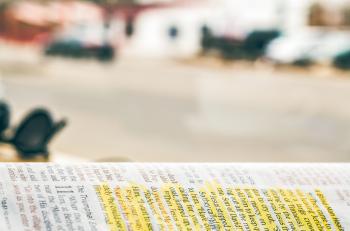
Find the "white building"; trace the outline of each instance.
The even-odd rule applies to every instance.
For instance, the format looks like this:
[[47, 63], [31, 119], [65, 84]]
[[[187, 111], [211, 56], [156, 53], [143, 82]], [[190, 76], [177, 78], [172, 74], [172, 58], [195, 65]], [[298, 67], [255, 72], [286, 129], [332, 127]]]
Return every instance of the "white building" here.
[[[157, 1], [176, 2], [182, 2], [179, 4], [173, 4], [168, 7], [155, 8], [146, 10], [139, 14], [134, 24], [135, 30], [134, 34], [123, 46], [122, 53], [130, 55], [155, 56], [192, 56], [200, 51], [201, 28], [205, 25], [209, 26], [214, 29], [215, 34], [228, 36], [243, 37], [253, 30], [258, 29], [273, 29], [278, 28], [284, 31], [291, 32], [305, 28], [307, 24], [310, 5], [318, 0], [219, 0], [187, 0], [187, 4], [182, 3], [185, 1], [159, 0]], [[335, 0], [338, 2], [346, 2], [350, 0]], [[141, 0], [147, 3], [153, 0]]]
[[189, 6], [187, 7], [174, 7], [148, 10], [140, 14], [137, 18], [134, 25], [135, 29], [135, 33], [126, 44], [127, 48], [125, 51], [128, 54], [148, 56], [189, 56], [197, 53], [200, 49], [201, 28], [209, 23], [210, 9], [207, 7], [197, 7]]

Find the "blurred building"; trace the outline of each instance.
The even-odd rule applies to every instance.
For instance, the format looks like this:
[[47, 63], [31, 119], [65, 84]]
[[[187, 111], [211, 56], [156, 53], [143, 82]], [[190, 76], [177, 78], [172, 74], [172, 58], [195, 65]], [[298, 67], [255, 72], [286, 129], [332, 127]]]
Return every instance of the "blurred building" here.
[[[307, 30], [312, 26], [346, 26], [350, 21], [350, 0], [337, 0], [333, 1], [323, 0], [267, 0], [263, 1], [259, 0], [212, 0], [200, 1], [196, 0], [178, 1], [161, 1], [141, 0], [138, 2], [155, 3], [163, 2], [163, 7], [152, 7], [139, 12], [133, 21], [133, 36], [127, 39], [125, 45], [127, 53], [146, 55], [164, 56], [165, 55], [186, 56], [193, 55], [199, 52], [200, 48], [201, 30], [204, 26], [209, 26], [215, 35], [226, 37], [232, 37], [236, 39], [242, 39], [255, 30], [267, 30], [276, 29], [286, 33], [296, 33]], [[323, 7], [321, 10], [315, 11], [315, 6], [319, 5]]]
[[103, 16], [102, 10], [97, 6], [91, 3], [73, 1], [67, 2], [55, 1], [43, 4], [37, 2], [27, 1], [19, 1], [9, 5], [5, 8], [3, 8], [0, 14], [1, 19], [0, 24], [0, 36], [5, 39], [20, 42], [40, 42], [44, 41], [58, 28], [60, 28], [81, 22], [88, 23], [102, 20]]
[[[124, 53], [136, 55], [155, 56], [190, 56], [198, 53], [201, 48], [202, 28], [209, 27], [217, 34], [228, 36], [243, 37], [255, 29], [270, 29], [280, 26], [279, 9], [281, 1], [277, 0], [268, 0], [264, 1], [252, 0], [243, 1], [237, 0], [208, 0], [204, 1], [192, 0], [183, 1], [161, 1], [163, 4], [155, 4], [153, 0], [150, 7], [145, 8], [132, 17], [132, 36], [128, 36], [121, 47]], [[126, 21], [126, 29], [129, 25], [129, 21]], [[134, 6], [135, 9], [141, 6]], [[253, 5], [258, 7], [251, 7]]]
[[195, 54], [200, 48], [201, 28], [209, 23], [209, 19], [210, 11], [208, 7], [202, 6], [187, 5], [187, 7], [176, 5], [166, 7], [157, 7], [140, 12], [135, 19], [133, 23], [133, 33], [126, 38], [125, 45], [128, 48], [124, 51], [128, 54], [150, 56], [186, 56]]
[[311, 4], [309, 18], [309, 25], [314, 26], [339, 27], [350, 27], [350, 1], [345, 0], [343, 1], [336, 1], [331, 3], [328, 1], [318, 1]]
[[104, 24], [108, 21], [108, 30], [113, 44], [117, 44], [121, 54], [151, 56], [190, 56], [196, 54], [200, 51], [202, 32], [203, 27], [209, 27], [215, 35], [220, 36], [241, 39], [254, 30], [265, 30], [276, 29], [290, 33], [295, 33], [310, 26], [335, 25], [346, 25], [350, 23], [350, 0], [256, 0], [127, 0], [109, 1], [97, 0], [93, 1], [45, 1], [41, 3], [29, 1], [22, 1], [11, 4], [5, 9], [0, 10], [0, 37], [25, 42], [38, 42], [45, 41], [55, 30], [79, 25], [92, 26], [98, 24]]

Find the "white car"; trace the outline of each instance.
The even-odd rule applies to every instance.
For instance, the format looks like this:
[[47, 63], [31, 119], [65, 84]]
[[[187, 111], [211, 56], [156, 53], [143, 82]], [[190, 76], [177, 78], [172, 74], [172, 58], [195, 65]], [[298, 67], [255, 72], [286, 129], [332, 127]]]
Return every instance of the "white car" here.
[[266, 51], [266, 57], [276, 63], [283, 64], [293, 64], [308, 60], [311, 63], [330, 63], [336, 55], [350, 48], [350, 34], [347, 32], [342, 32], [310, 30], [311, 31], [303, 31], [299, 33], [295, 33], [278, 38], [270, 43]]

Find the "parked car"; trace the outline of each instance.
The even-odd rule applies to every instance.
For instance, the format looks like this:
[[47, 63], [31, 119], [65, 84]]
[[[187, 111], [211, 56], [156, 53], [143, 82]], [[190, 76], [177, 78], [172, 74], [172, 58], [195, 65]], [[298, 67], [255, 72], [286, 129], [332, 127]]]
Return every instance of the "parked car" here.
[[350, 70], [350, 49], [346, 51], [339, 54], [335, 57], [333, 61], [333, 65], [338, 68], [346, 70]]
[[280, 32], [277, 30], [259, 30], [253, 31], [247, 35], [244, 39], [240, 39], [228, 36], [216, 36], [212, 34], [208, 28], [204, 28], [202, 32], [203, 33], [202, 42], [202, 48], [205, 53], [211, 50], [217, 51], [226, 59], [242, 59], [253, 60], [257, 59], [265, 54], [265, 50], [269, 43], [280, 35]]
[[266, 57], [270, 60], [278, 64], [286, 64], [303, 65], [301, 66], [310, 65], [316, 63], [331, 63], [334, 58], [340, 53], [346, 50], [350, 49], [350, 34], [343, 32], [331, 32], [308, 30], [310, 31], [304, 31], [283, 36], [272, 41], [266, 50]]
[[51, 41], [46, 45], [45, 50], [45, 54], [49, 56], [62, 56], [76, 58], [95, 58], [102, 61], [109, 61], [114, 59], [115, 55], [115, 49], [108, 41], [105, 30], [103, 26], [85, 25], [80, 25], [61, 32], [55, 35]]

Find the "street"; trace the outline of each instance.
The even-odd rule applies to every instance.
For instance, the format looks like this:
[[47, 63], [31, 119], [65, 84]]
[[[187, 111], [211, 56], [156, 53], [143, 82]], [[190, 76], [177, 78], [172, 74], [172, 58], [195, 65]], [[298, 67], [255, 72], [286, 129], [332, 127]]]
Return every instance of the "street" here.
[[152, 60], [132, 58], [123, 58], [112, 64], [98, 62], [90, 60], [50, 59], [40, 59], [15, 68], [6, 65], [1, 69], [6, 99], [10, 102], [14, 115], [14, 125], [30, 109], [36, 106], [43, 106], [52, 110], [55, 118], [66, 117], [69, 121], [69, 125], [53, 142], [52, 149], [92, 160], [102, 160], [162, 161], [195, 161], [199, 162], [244, 161], [258, 162], [263, 161], [337, 161], [350, 161], [350, 80], [345, 77], [329, 77], [332, 73], [323, 76], [313, 77], [304, 72], [275, 71], [270, 68], [210, 65], [174, 60]]

